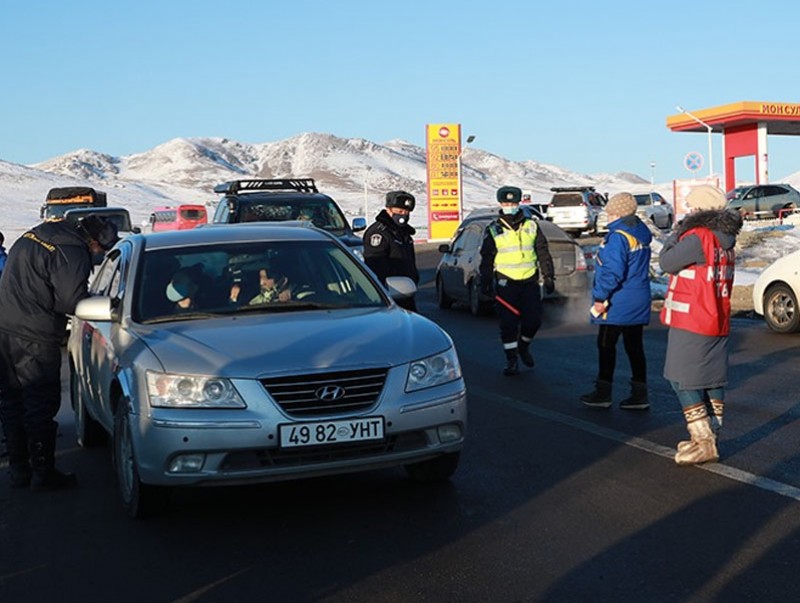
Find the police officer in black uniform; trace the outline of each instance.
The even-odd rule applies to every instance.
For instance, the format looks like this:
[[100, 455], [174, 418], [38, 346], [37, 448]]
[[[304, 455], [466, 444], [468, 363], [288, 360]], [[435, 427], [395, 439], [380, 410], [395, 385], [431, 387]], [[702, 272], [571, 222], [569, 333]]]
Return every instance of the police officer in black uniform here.
[[534, 359], [530, 351], [530, 345], [541, 324], [542, 305], [539, 281], [540, 271], [546, 293], [554, 291], [554, 268], [547, 241], [534, 219], [528, 218], [520, 207], [522, 192], [518, 187], [504, 186], [497, 190], [497, 200], [501, 206], [498, 218], [487, 227], [481, 249], [480, 280], [482, 293], [496, 299], [496, 308], [500, 318], [500, 334], [507, 362], [503, 372], [507, 375], [517, 375], [519, 357], [526, 366], [534, 367]]
[[0, 288], [0, 419], [6, 439], [12, 487], [45, 490], [68, 487], [76, 484], [75, 475], [56, 470], [54, 459], [58, 424], [54, 420], [61, 403], [61, 345], [66, 329], [67, 315], [73, 314], [78, 301], [88, 295], [87, 283], [94, 261], [117, 242], [117, 232], [112, 222], [90, 214], [76, 225], [64, 220], [44, 222], [22, 235], [10, 249]]
[[[419, 281], [419, 275], [416, 264], [413, 236], [416, 231], [409, 223], [409, 217], [415, 206], [415, 197], [404, 191], [391, 191], [386, 194], [385, 208], [377, 216], [375, 221], [364, 233], [364, 259], [366, 264], [378, 277], [385, 286], [387, 276], [405, 276], [411, 278], [416, 285]], [[416, 312], [415, 297], [397, 300], [397, 305]]]

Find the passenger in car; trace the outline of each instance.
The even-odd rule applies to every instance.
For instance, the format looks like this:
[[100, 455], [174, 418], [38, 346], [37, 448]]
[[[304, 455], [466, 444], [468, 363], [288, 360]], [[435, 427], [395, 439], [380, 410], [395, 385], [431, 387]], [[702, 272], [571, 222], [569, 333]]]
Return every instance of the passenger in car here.
[[260, 290], [258, 294], [249, 301], [248, 305], [254, 305], [277, 302], [283, 302], [290, 301], [292, 297], [291, 291], [287, 277], [276, 272], [274, 268], [270, 271], [270, 267], [259, 270], [259, 284]]
[[165, 293], [168, 300], [174, 303], [173, 310], [177, 312], [193, 311], [196, 307], [196, 301], [195, 297], [198, 292], [200, 276], [195, 266], [188, 268], [182, 268], [175, 273], [165, 289]]

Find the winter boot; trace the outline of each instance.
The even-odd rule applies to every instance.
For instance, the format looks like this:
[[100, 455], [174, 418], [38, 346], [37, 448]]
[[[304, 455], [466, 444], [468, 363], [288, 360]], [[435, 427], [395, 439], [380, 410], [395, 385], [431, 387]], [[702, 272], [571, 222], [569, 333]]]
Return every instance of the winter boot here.
[[530, 351], [531, 339], [526, 339], [525, 337], [521, 337], [518, 344], [518, 350], [519, 356], [522, 361], [522, 363], [528, 367], [533, 367], [535, 363], [534, 359]]
[[19, 426], [18, 428], [6, 426], [4, 430], [6, 437], [6, 447], [8, 455], [9, 465], [9, 475], [12, 488], [26, 488], [30, 485], [32, 472], [29, 461], [29, 457], [26, 433], [23, 426]]
[[503, 374], [506, 376], [511, 376], [519, 374], [518, 361], [518, 355], [516, 349], [508, 349], [505, 351], [507, 360], [505, 368], [503, 370]]
[[76, 476], [72, 473], [64, 473], [55, 468], [54, 464], [55, 458], [55, 430], [53, 430], [52, 437], [38, 438], [31, 442], [29, 447], [31, 464], [33, 471], [30, 486], [32, 491], [46, 491], [74, 487], [77, 483]]
[[630, 396], [620, 402], [620, 408], [628, 410], [645, 410], [649, 409], [649, 400], [647, 387], [646, 383], [631, 380], [630, 384], [631, 386]]
[[702, 463], [710, 461], [717, 461], [719, 457], [715, 436], [712, 430], [709, 418], [706, 416], [702, 418], [686, 424], [691, 438], [691, 445], [676, 452], [675, 461], [678, 465], [689, 465]]
[[596, 408], [609, 408], [612, 403], [612, 382], [598, 379], [595, 383], [595, 390], [579, 397], [583, 404], [589, 407]]
[[[710, 419], [711, 428], [716, 440], [718, 438], [723, 422], [724, 406], [724, 402], [720, 400], [712, 399], [710, 400], [712, 413]], [[690, 440], [678, 442], [677, 449], [679, 451], [686, 450], [694, 443]]]

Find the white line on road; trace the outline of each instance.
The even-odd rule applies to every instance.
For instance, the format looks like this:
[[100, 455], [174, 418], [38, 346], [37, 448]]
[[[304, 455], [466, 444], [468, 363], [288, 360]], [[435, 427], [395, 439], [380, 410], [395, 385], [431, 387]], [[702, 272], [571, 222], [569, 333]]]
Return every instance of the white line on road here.
[[[559, 423], [660, 456], [673, 460], [675, 453], [674, 449], [640, 438], [594, 424], [590, 422], [553, 411], [545, 409], [477, 387], [471, 387], [468, 389], [487, 399], [494, 400], [532, 415]], [[796, 500], [800, 502], [800, 488], [768, 478], [760, 476], [719, 463], [708, 463], [694, 466], [695, 468], [715, 474]]]

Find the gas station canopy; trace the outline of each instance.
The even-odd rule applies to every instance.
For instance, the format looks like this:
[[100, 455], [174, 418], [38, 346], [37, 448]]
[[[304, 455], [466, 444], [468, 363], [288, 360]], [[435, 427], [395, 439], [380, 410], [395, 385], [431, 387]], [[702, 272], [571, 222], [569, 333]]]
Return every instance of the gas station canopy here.
[[756, 164], [756, 178], [758, 184], [768, 183], [768, 168], [767, 135], [800, 135], [800, 103], [761, 102], [757, 101], [744, 101], [720, 106], [677, 114], [668, 117], [666, 124], [672, 132], [710, 132], [708, 131], [723, 133], [723, 148], [726, 191], [736, 186], [734, 158], [754, 155]]

